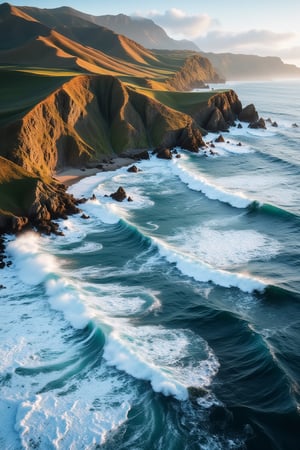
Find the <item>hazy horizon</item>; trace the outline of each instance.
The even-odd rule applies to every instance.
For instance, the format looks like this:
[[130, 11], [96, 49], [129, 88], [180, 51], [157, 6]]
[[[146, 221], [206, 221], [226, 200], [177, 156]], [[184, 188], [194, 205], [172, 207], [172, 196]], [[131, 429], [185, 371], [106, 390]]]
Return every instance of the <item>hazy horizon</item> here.
[[139, 16], [152, 19], [156, 23], [165, 29], [169, 36], [175, 39], [188, 39], [196, 43], [200, 49], [206, 52], [212, 52], [221, 53], [226, 52], [264, 56], [279, 56], [285, 63], [294, 64], [300, 67], [300, 34], [299, 30], [300, 4], [297, 0], [290, 0], [275, 6], [273, 1], [267, 0], [263, 2], [253, 1], [249, 4], [243, 4], [236, 0], [229, 0], [225, 3], [220, 1], [196, 3], [192, 0], [188, 0], [183, 3], [178, 1], [166, 2], [155, 0], [151, 1], [151, 9], [144, 7], [137, 0], [129, 0], [125, 2], [116, 1], [103, 4], [95, 0], [87, 0], [83, 3], [78, 0], [44, 0], [34, 1], [18, 0], [10, 3], [16, 6], [32, 6], [42, 8], [56, 8], [62, 6], [68, 6], [89, 14], [98, 15], [110, 14], [114, 15], [121, 13], [132, 16]]

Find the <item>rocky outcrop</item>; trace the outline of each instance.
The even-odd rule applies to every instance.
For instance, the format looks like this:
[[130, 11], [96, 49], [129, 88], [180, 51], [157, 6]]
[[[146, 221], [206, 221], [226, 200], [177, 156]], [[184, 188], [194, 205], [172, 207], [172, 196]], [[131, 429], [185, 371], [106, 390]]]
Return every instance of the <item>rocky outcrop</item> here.
[[161, 159], [165, 159], [168, 160], [172, 159], [172, 153], [170, 148], [160, 147], [154, 151], [156, 154], [157, 158]]
[[190, 124], [180, 131], [178, 136], [177, 139], [175, 147], [179, 147], [183, 148], [192, 152], [198, 152], [200, 147], [204, 147], [205, 145], [204, 140], [203, 142], [202, 134], [198, 128], [194, 127]]
[[22, 169], [12, 162], [0, 157], [1, 172], [0, 177], [0, 234], [8, 232], [18, 233], [25, 228], [35, 228], [45, 233], [58, 232], [58, 226], [52, 222], [52, 220], [65, 217], [70, 214], [77, 213], [79, 210], [77, 206], [80, 202], [71, 195], [66, 192], [66, 187], [51, 180], [44, 181], [42, 178], [36, 177]]
[[[177, 146], [197, 153], [205, 144], [202, 137], [203, 129], [214, 131], [226, 129], [232, 124], [242, 109], [237, 96], [233, 91], [213, 94], [206, 100], [193, 105], [192, 111], [188, 114], [170, 107], [136, 89], [127, 86], [115, 77], [108, 75], [83, 75], [73, 78], [35, 106], [20, 119], [5, 126], [0, 129], [0, 154], [11, 161], [19, 178], [24, 178], [28, 193], [26, 206], [19, 198], [20, 209], [14, 210], [14, 200], [4, 209], [0, 202], [0, 231], [18, 231], [26, 226], [34, 226], [45, 232], [57, 231], [51, 221], [77, 211], [76, 201], [66, 194], [65, 188], [53, 182], [52, 176], [55, 171], [66, 166], [81, 167], [92, 164], [96, 167], [103, 158], [124, 154], [134, 154], [135, 159], [149, 159], [148, 149], [158, 147], [172, 149]], [[2, 182], [8, 182], [5, 176], [2, 181], [0, 172], [0, 190]]]
[[242, 110], [242, 105], [237, 95], [233, 90], [231, 90], [221, 93], [217, 93], [209, 98], [208, 101], [201, 104], [193, 111], [192, 116], [200, 126], [206, 130], [215, 132], [220, 131], [227, 131], [229, 127], [234, 125], [235, 121], [239, 116]]
[[141, 169], [140, 169], [135, 165], [130, 166], [127, 170], [127, 172], [132, 173], [137, 173], [141, 171]]
[[258, 113], [254, 105], [252, 104], [250, 104], [243, 108], [238, 117], [240, 121], [245, 122], [250, 122], [248, 123], [255, 122], [259, 119]]
[[121, 185], [117, 190], [117, 191], [111, 194], [110, 193], [110, 197], [119, 202], [121, 202], [127, 198], [127, 195], [123, 187]]
[[248, 125], [248, 128], [259, 129], [266, 129], [266, 127], [265, 120], [263, 118], [259, 118], [257, 121], [253, 122]]
[[212, 65], [208, 59], [198, 54], [196, 54], [187, 58], [184, 64], [180, 70], [165, 83], [169, 89], [181, 91], [186, 91], [198, 88], [203, 88], [208, 87], [206, 83], [217, 83], [224, 82], [224, 79], [221, 78]]

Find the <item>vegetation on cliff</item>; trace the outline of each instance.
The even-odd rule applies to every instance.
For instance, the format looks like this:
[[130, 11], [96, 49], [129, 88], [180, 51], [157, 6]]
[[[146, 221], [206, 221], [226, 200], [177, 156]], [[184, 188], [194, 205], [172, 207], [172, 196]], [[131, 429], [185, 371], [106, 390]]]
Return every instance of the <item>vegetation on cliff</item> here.
[[[227, 129], [238, 116], [242, 108], [234, 91], [182, 92], [207, 83], [221, 81], [208, 59], [181, 51], [153, 53], [128, 39], [100, 26], [83, 23], [81, 17], [71, 26], [65, 26], [65, 35], [32, 17], [25, 11], [3, 3], [0, 7], [1, 28], [0, 33], [0, 93], [2, 101], [0, 108], [0, 231], [17, 230], [28, 224], [34, 225], [48, 232], [46, 222], [77, 210], [76, 203], [53, 178], [56, 171], [67, 166], [76, 167], [100, 163], [103, 158], [136, 149], [148, 149], [163, 146], [173, 147], [177, 144], [196, 152], [203, 145], [202, 134], [209, 130]], [[93, 43], [94, 38], [96, 49], [85, 45]]]

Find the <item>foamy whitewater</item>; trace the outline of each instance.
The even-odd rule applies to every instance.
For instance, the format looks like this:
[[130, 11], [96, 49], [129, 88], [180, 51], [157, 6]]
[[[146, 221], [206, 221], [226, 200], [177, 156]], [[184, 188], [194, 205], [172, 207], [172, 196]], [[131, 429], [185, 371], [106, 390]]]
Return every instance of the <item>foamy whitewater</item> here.
[[[225, 143], [215, 143], [214, 154], [193, 154], [178, 148], [181, 157], [166, 162], [155, 157], [139, 163], [140, 172], [132, 174], [124, 168], [83, 179], [69, 189], [76, 196], [90, 198], [81, 208], [89, 219], [76, 215], [58, 222], [65, 236], [41, 237], [32, 232], [17, 237], [7, 236], [7, 258], [13, 263], [1, 271], [0, 310], [0, 450], [39, 449], [105, 449], [176, 450], [259, 449], [294, 450], [299, 449], [300, 317], [299, 236], [300, 214], [300, 82], [282, 82], [226, 85], [235, 89], [244, 105], [254, 102], [261, 116], [278, 122], [278, 128], [267, 122], [267, 131], [233, 127], [225, 136]], [[122, 185], [134, 201], [117, 203], [108, 196]], [[210, 133], [204, 140], [213, 142], [218, 135]]]

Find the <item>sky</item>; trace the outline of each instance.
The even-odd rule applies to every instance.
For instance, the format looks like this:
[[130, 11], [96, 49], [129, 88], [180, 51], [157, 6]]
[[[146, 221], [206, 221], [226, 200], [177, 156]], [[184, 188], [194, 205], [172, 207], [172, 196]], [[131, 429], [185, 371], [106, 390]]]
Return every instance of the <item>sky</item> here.
[[194, 41], [200, 49], [207, 52], [211, 51], [216, 53], [227, 52], [247, 54], [254, 54], [262, 56], [279, 56], [286, 63], [297, 64], [300, 68], [300, 0], [288, 0], [277, 2], [273, 0], [255, 0], [244, 2], [240, 0], [190, 0], [172, 1], [152, 0], [146, 4], [138, 0], [112, 0], [108, 1], [98, 0], [12, 0], [10, 3], [16, 6], [35, 6], [41, 8], [55, 8], [61, 6], [69, 6], [84, 12], [95, 15], [111, 14], [115, 15], [121, 13], [133, 16], [140, 16], [152, 19], [156, 23], [164, 28], [171, 38], [178, 39], [188, 39]]

